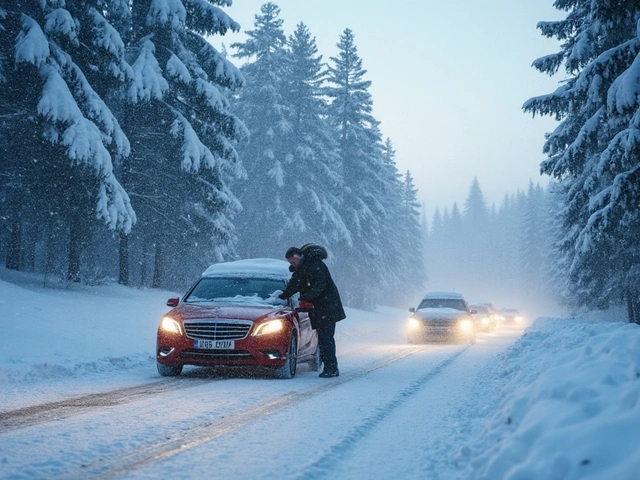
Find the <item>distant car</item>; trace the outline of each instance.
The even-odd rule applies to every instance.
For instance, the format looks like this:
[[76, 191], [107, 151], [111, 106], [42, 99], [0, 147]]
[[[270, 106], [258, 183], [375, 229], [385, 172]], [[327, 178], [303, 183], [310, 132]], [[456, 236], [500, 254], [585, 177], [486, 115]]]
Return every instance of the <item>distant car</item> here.
[[321, 364], [316, 331], [312, 329], [307, 311], [310, 305], [300, 305], [297, 295], [287, 300], [282, 300], [277, 297], [285, 288], [291, 276], [288, 262], [274, 259], [249, 259], [211, 265], [183, 297], [169, 299], [167, 305], [173, 308], [161, 319], [157, 334], [156, 358], [158, 371], [163, 376], [178, 376], [186, 365], [209, 366], [259, 366], [273, 369], [277, 378], [291, 378], [296, 375], [297, 363], [308, 362], [312, 370], [318, 370]]
[[506, 308], [501, 310], [502, 323], [506, 325], [517, 325], [522, 323], [524, 319], [523, 318], [518, 310], [513, 308]]
[[472, 315], [476, 322], [477, 328], [479, 331], [492, 332], [497, 328], [498, 317], [495, 312], [491, 310], [490, 304], [478, 303], [480, 304], [472, 304], [468, 307], [473, 310], [477, 313], [472, 314]]
[[416, 309], [412, 307], [409, 311], [413, 313], [409, 321], [408, 334], [408, 343], [415, 343], [432, 340], [475, 341], [476, 333], [475, 322], [472, 317], [473, 312], [468, 306], [464, 298], [461, 294], [453, 292], [431, 292], [426, 294]]
[[488, 302], [478, 302], [480, 303], [486, 307], [489, 311], [489, 312], [497, 317], [499, 317], [499, 314], [495, 307], [494, 307], [492, 303]]

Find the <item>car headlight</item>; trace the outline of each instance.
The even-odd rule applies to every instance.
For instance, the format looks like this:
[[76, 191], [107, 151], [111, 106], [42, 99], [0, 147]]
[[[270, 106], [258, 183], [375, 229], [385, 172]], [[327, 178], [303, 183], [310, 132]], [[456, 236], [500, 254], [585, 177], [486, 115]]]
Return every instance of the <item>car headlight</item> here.
[[458, 324], [459, 329], [464, 332], [468, 332], [472, 330], [473, 328], [473, 324], [471, 320], [467, 319], [462, 319]]
[[518, 316], [516, 316], [515, 319], [514, 319], [516, 323], [518, 323], [522, 322], [523, 318], [524, 317]]
[[180, 323], [174, 319], [168, 316], [162, 318], [160, 325], [160, 328], [166, 332], [173, 333], [180, 335], [182, 335], [182, 329]]
[[489, 318], [485, 317], [483, 317], [481, 321], [483, 323], [481, 324], [487, 325], [489, 322]]
[[258, 326], [255, 331], [253, 335], [256, 336], [275, 333], [281, 331], [284, 326], [284, 322], [280, 319], [275, 319], [263, 323]]
[[413, 329], [417, 328], [421, 326], [421, 324], [420, 320], [414, 317], [411, 317], [409, 320], [409, 328]]

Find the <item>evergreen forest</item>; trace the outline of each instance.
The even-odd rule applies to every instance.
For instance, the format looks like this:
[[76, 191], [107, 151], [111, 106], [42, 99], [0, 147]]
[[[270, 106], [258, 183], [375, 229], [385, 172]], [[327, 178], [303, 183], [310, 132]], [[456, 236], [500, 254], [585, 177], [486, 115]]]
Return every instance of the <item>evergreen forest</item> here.
[[[556, 0], [554, 5], [566, 18], [537, 24], [542, 35], [559, 41], [560, 51], [534, 60], [533, 67], [548, 76], [562, 72], [566, 78], [554, 92], [524, 100], [523, 113], [555, 117], [559, 126], [539, 142], [547, 157], [539, 169], [552, 180], [546, 189], [532, 181], [526, 192], [506, 192], [501, 205], [487, 205], [476, 177], [463, 204], [446, 207], [428, 219], [411, 171], [399, 171], [392, 139], [382, 136], [380, 119], [375, 118], [365, 60], [358, 55], [356, 32], [346, 27], [336, 40], [336, 54], [327, 58], [318, 50], [313, 32], [301, 20], [287, 36], [277, 4], [264, 3], [251, 26], [242, 26], [246, 39], [223, 48], [214, 47], [226, 33], [242, 29], [225, 11], [231, 0], [44, 0], [36, 2], [0, 0], [0, 253], [7, 269], [38, 273], [48, 282], [59, 284], [118, 282], [127, 286], [183, 291], [212, 263], [255, 257], [283, 258], [286, 248], [315, 241], [329, 250], [328, 263], [348, 307], [371, 309], [377, 304], [406, 307], [434, 283], [489, 299], [498, 291], [504, 301], [543, 298], [573, 311], [625, 305], [631, 322], [640, 322], [640, 87], [640, 4], [626, 0]], [[441, 159], [429, 157], [426, 145], [424, 167]]]

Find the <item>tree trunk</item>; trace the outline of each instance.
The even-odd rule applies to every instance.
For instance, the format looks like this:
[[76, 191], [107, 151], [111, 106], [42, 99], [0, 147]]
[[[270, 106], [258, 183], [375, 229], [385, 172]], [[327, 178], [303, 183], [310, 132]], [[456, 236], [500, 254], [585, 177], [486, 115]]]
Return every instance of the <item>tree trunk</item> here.
[[80, 261], [82, 249], [82, 227], [78, 212], [72, 212], [70, 220], [69, 239], [69, 253], [68, 262], [67, 281], [74, 282], [80, 282]]
[[26, 228], [26, 233], [23, 233], [22, 238], [24, 245], [25, 243], [24, 251], [22, 263], [22, 270], [30, 272], [36, 272], [36, 245], [38, 241], [38, 229], [34, 228], [32, 223], [31, 228]]
[[155, 242], [155, 254], [154, 271], [152, 283], [152, 288], [161, 288], [165, 286], [164, 281], [164, 254], [162, 246], [160, 242]]
[[119, 278], [118, 283], [124, 285], [129, 285], [130, 281], [129, 276], [129, 255], [128, 234], [120, 233], [119, 260]]
[[627, 301], [628, 319], [629, 323], [635, 323], [640, 324], [640, 299], [630, 291], [628, 291], [626, 296]]
[[631, 300], [632, 307], [633, 313], [633, 322], [637, 324], [640, 324], [640, 301], [637, 297], [633, 296]]
[[21, 221], [19, 215], [14, 215], [10, 229], [7, 248], [5, 265], [7, 269], [19, 270], [20, 266], [20, 257], [21, 235]]
[[149, 281], [150, 258], [150, 246], [147, 241], [145, 237], [141, 237], [142, 243], [142, 249], [140, 261], [140, 287], [148, 287], [150, 282]]

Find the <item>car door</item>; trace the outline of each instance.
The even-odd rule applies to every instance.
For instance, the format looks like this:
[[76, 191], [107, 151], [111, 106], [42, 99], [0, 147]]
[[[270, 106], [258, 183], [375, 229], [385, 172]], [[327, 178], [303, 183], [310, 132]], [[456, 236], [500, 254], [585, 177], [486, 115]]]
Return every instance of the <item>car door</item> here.
[[294, 311], [297, 316], [300, 333], [299, 350], [299, 355], [301, 357], [314, 354], [317, 342], [317, 337], [315, 331], [311, 327], [309, 316], [308, 312], [301, 312], [297, 310], [299, 303], [298, 304], [299, 294], [297, 294], [292, 297], [292, 304]]

